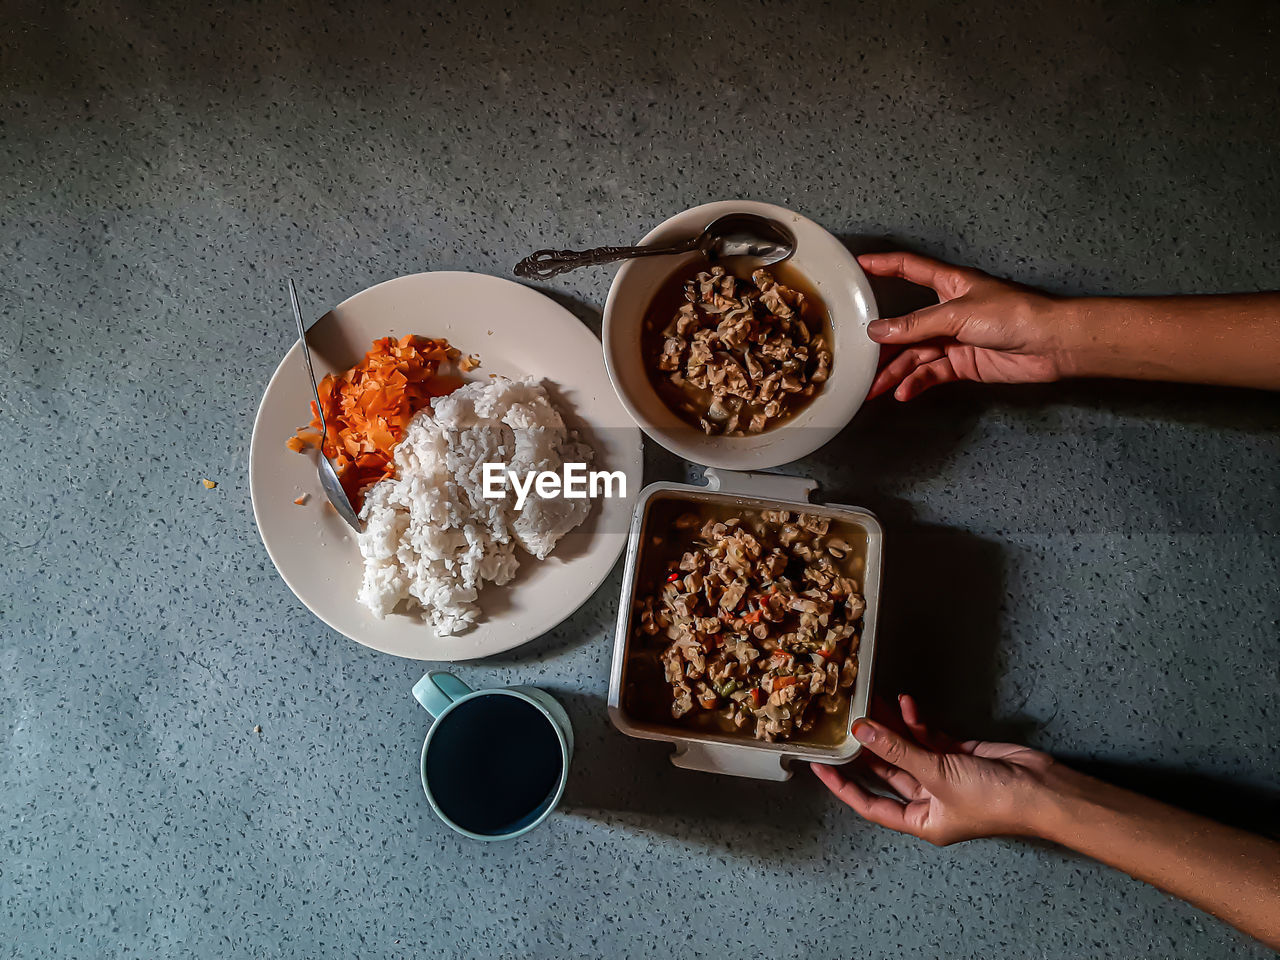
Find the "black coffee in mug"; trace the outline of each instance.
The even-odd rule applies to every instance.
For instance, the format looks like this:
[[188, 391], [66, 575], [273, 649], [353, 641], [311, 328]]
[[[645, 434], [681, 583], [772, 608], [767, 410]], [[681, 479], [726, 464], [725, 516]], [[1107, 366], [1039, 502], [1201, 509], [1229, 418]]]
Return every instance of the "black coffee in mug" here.
[[471, 696], [457, 702], [436, 721], [423, 756], [423, 781], [429, 798], [440, 814], [455, 827], [481, 838], [504, 838], [518, 835], [542, 820], [558, 798], [564, 775], [564, 749], [555, 725], [546, 712], [522, 697], [500, 694]]

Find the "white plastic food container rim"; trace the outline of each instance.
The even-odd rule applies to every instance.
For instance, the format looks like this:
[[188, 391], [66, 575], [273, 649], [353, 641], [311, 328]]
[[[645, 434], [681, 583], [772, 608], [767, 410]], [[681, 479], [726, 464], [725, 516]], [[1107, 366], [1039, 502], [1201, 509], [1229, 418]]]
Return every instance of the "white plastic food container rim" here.
[[[817, 486], [814, 480], [773, 474], [723, 471], [712, 468], [705, 471], [706, 486], [665, 482], [651, 483], [641, 491], [634, 510], [628, 538], [615, 639], [608, 702], [609, 719], [619, 731], [631, 737], [670, 742], [677, 747], [670, 760], [678, 767], [766, 780], [790, 779], [789, 760], [810, 760], [838, 764], [854, 759], [862, 747], [849, 731], [850, 723], [867, 713], [872, 684], [883, 557], [883, 530], [874, 513], [848, 505], [814, 503], [808, 499]], [[859, 670], [845, 724], [845, 739], [834, 746], [819, 747], [783, 742], [771, 743], [700, 731], [684, 734], [632, 722], [622, 706], [622, 685], [631, 630], [641, 538], [648, 504], [656, 495], [669, 492], [688, 495], [699, 501], [740, 504], [750, 509], [784, 509], [810, 512], [855, 525], [867, 532], [867, 546], [862, 590], [866, 605], [859, 647]]]

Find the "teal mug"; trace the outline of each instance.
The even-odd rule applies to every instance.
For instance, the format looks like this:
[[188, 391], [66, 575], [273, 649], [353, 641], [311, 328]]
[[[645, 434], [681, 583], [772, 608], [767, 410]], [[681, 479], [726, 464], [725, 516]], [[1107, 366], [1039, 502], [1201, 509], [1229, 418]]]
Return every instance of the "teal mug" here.
[[530, 686], [475, 690], [446, 671], [430, 671], [413, 688], [413, 696], [435, 718], [422, 748], [420, 771], [424, 792], [435, 813], [452, 829], [471, 838], [485, 841], [511, 839], [525, 834], [544, 821], [560, 801], [565, 788], [574, 742], [569, 715], [551, 695]]

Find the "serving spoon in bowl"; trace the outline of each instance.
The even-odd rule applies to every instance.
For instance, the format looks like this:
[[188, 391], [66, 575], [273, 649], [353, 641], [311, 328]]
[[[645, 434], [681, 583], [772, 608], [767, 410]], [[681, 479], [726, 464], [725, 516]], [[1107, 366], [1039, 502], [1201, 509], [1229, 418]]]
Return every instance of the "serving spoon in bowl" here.
[[329, 502], [346, 522], [357, 532], [362, 532], [363, 526], [341, 483], [331, 462], [324, 452], [324, 444], [327, 437], [327, 429], [306, 337], [306, 333], [294, 283], [290, 278], [288, 285], [291, 303], [298, 330], [299, 342], [307, 370], [321, 427], [321, 442], [319, 451], [318, 474], [321, 486]]
[[533, 280], [546, 280], [580, 267], [607, 263], [630, 258], [683, 254], [699, 251], [709, 260], [749, 256], [761, 266], [769, 266], [786, 260], [795, 252], [796, 240], [785, 226], [774, 220], [753, 214], [737, 213], [720, 217], [712, 222], [697, 236], [674, 244], [647, 246], [608, 246], [579, 251], [559, 250], [541, 250], [522, 260], [515, 266], [514, 273], [520, 277]]

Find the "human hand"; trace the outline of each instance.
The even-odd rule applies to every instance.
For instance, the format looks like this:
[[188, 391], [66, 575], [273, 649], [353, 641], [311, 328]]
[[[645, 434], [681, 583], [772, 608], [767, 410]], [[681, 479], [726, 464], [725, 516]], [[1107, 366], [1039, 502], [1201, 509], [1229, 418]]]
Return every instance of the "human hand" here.
[[844, 775], [839, 767], [813, 763], [813, 770], [830, 791], [864, 818], [885, 827], [910, 834], [939, 846], [980, 837], [1037, 833], [1037, 814], [1044, 805], [1046, 775], [1055, 762], [1049, 755], [1015, 744], [976, 741], [956, 742], [929, 730], [921, 721], [915, 700], [903, 694], [898, 701], [904, 732], [896, 732], [884, 724], [860, 718], [853, 727], [854, 736], [866, 747], [865, 761], [872, 771], [901, 797], [903, 801], [877, 796]]
[[908, 252], [864, 254], [857, 259], [867, 274], [900, 278], [932, 289], [941, 301], [900, 317], [875, 320], [868, 327], [870, 338], [883, 345], [881, 367], [869, 393], [869, 399], [891, 390], [899, 401], [909, 400], [936, 384], [964, 380], [993, 383], [1051, 382], [1067, 374], [1070, 361], [1066, 340], [1070, 326], [1061, 307], [1067, 303], [1010, 282], [999, 280], [974, 269], [957, 267]]

